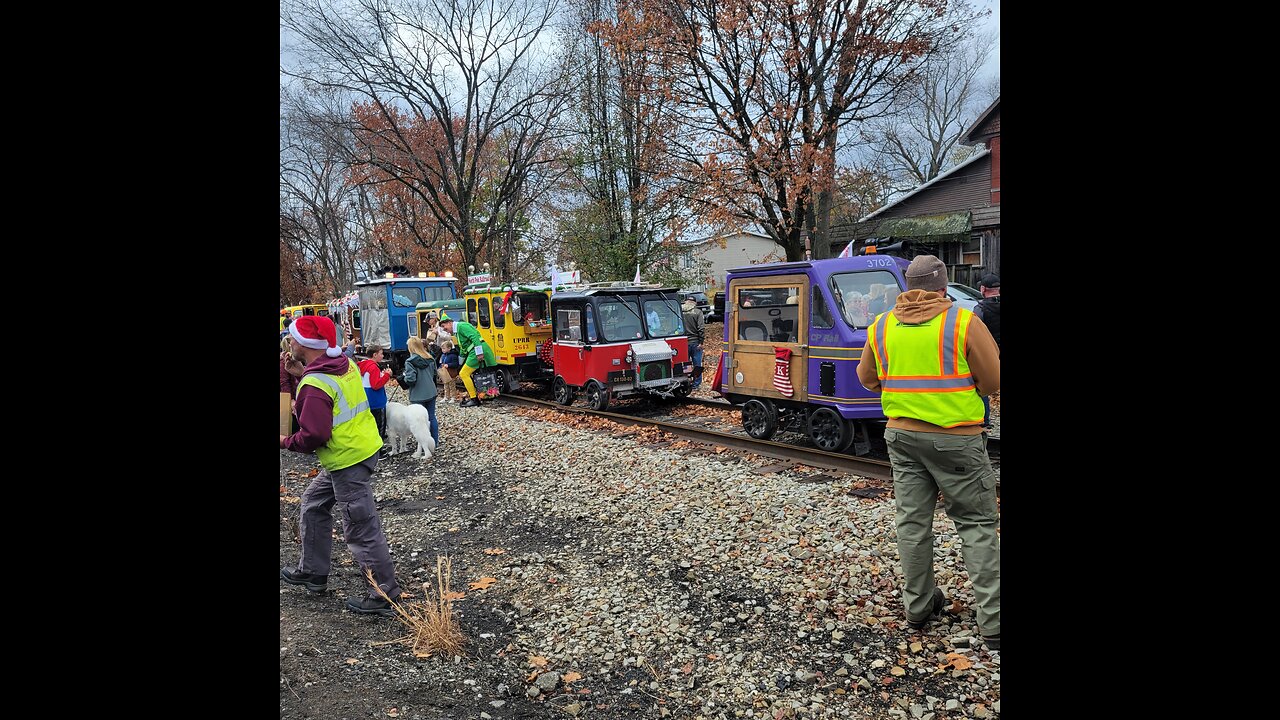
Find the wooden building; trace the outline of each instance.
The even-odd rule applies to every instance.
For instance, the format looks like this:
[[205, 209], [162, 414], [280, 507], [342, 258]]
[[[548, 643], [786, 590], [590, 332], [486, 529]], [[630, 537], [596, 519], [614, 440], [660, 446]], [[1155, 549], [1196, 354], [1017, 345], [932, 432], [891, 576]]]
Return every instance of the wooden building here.
[[857, 222], [831, 227], [832, 254], [838, 254], [853, 240], [855, 249], [874, 239], [911, 240], [912, 249], [908, 256], [933, 253], [947, 264], [953, 281], [976, 287], [982, 274], [990, 272], [1000, 273], [1000, 101], [998, 97], [962, 135], [961, 144], [983, 146], [966, 160]]

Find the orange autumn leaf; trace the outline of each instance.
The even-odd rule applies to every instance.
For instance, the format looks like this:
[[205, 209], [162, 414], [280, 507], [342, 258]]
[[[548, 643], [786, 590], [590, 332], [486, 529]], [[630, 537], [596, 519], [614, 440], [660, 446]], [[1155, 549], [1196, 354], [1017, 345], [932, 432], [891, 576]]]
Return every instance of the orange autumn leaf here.
[[469, 583], [469, 588], [482, 590], [486, 589], [498, 581], [497, 579], [492, 577], [483, 577], [478, 581]]
[[354, 658], [346, 658], [345, 663], [350, 665], [354, 665], [360, 662], [358, 659]]
[[452, 591], [445, 594], [443, 599], [446, 601], [452, 601], [464, 599], [467, 595], [465, 593], [457, 591]]
[[540, 673], [540, 671], [536, 669], [529, 673], [526, 677], [526, 682], [529, 683], [533, 682]]
[[503, 554], [507, 551], [505, 549], [498, 547], [493, 548], [483, 549], [484, 554], [491, 555], [498, 555]]
[[950, 667], [957, 670], [964, 670], [972, 667], [972, 662], [964, 655], [957, 653], [948, 653], [946, 656], [947, 663], [941, 666], [941, 670]]
[[577, 672], [570, 672], [565, 674], [562, 678], [563, 682], [567, 684], [575, 681], [581, 679], [582, 675]]
[[541, 656], [533, 655], [528, 658], [528, 663], [536, 667], [543, 668], [547, 666], [548, 662], [546, 658]]
[[312, 478], [316, 477], [319, 473], [319, 468], [314, 468], [305, 476], [308, 478]]

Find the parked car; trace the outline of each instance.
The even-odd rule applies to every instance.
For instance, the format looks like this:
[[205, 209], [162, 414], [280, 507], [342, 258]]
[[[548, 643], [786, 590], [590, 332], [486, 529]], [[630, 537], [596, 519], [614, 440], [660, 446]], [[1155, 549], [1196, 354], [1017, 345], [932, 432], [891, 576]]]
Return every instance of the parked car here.
[[966, 285], [958, 283], [948, 283], [947, 296], [961, 308], [973, 311], [977, 305], [983, 298], [981, 292]]
[[697, 304], [698, 309], [703, 313], [704, 320], [708, 320], [712, 313], [711, 305], [705, 293], [700, 291], [681, 291], [679, 294], [682, 304], [686, 299], [692, 298]]
[[711, 314], [708, 318], [709, 321], [723, 322], [724, 318], [726, 301], [726, 293], [723, 291], [717, 291], [714, 295], [714, 300]]

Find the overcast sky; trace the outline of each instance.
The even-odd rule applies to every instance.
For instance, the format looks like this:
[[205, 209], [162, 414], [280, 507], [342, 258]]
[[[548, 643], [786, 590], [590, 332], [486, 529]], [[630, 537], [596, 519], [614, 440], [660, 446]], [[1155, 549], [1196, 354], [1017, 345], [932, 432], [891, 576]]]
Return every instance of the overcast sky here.
[[[991, 15], [988, 19], [986, 29], [1000, 32], [1000, 0], [978, 0], [977, 5], [981, 8], [987, 8], [991, 10]], [[982, 72], [983, 78], [989, 78], [999, 74], [1000, 51], [1000, 38], [998, 34], [995, 47]]]

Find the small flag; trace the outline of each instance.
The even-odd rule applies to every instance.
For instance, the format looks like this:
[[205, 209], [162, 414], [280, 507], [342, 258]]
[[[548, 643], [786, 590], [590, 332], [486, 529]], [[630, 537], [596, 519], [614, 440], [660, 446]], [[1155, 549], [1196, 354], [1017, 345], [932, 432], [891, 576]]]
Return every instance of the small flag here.
[[637, 269], [633, 284], [638, 284], [641, 282], [640, 269], [640, 265], [641, 264], [637, 263]]
[[853, 247], [856, 240], [851, 240], [841, 252], [838, 257], [852, 257], [853, 253]]

